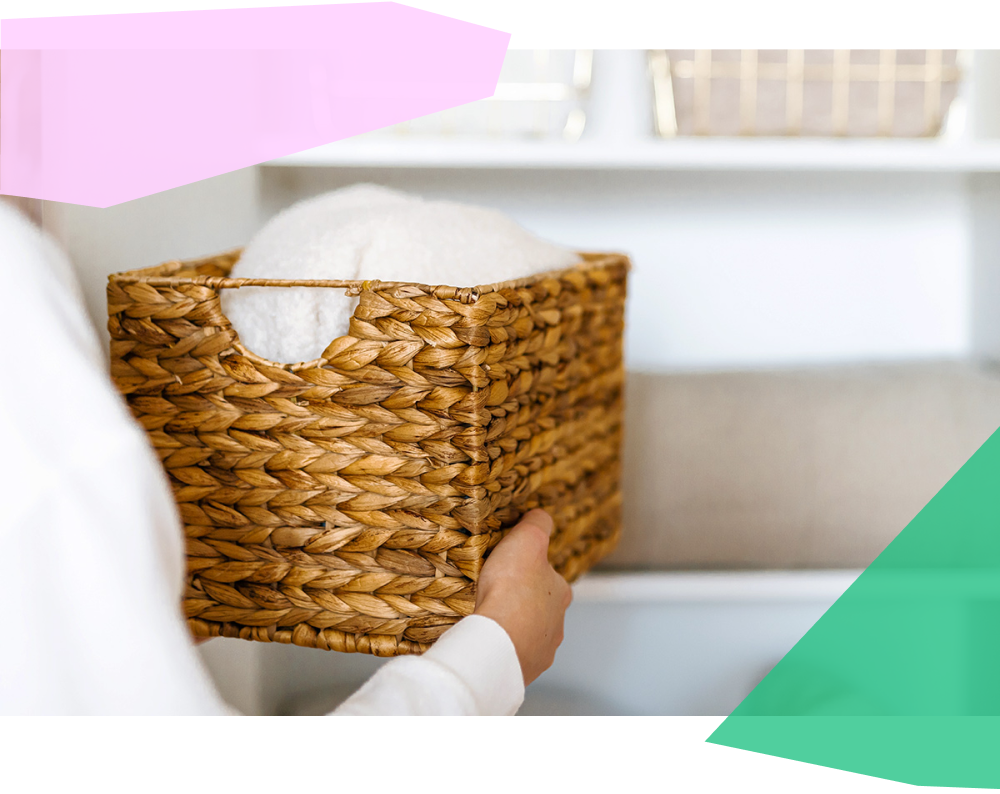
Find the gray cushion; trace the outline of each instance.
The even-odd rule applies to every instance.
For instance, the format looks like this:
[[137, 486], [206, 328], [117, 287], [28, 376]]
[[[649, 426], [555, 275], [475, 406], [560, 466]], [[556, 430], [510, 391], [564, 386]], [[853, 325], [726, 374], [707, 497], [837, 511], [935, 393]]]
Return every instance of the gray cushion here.
[[605, 569], [775, 568], [866, 567], [1000, 424], [1000, 373], [971, 364], [949, 362], [858, 366], [777, 371], [663, 375], [631, 374], [627, 384], [624, 477], [624, 530], [618, 550], [600, 566]]

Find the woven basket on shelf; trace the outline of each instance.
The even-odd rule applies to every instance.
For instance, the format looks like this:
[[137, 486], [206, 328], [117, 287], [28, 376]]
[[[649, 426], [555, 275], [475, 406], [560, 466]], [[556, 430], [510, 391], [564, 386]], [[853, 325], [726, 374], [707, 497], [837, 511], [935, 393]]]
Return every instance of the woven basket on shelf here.
[[[613, 548], [620, 528], [619, 457], [623, 388], [622, 330], [628, 259], [620, 255], [585, 254], [583, 265], [518, 281], [464, 289], [399, 283], [228, 279], [239, 252], [110, 276], [107, 290], [113, 379], [157, 450], [172, 483], [187, 537], [188, 571], [184, 608], [194, 635], [234, 637], [388, 656], [421, 652], [452, 624], [474, 609], [475, 585], [484, 558], [526, 509], [544, 506], [556, 519], [549, 559], [569, 581]], [[347, 335], [333, 341], [318, 360], [292, 365], [276, 364], [246, 350], [220, 308], [220, 290], [243, 286], [339, 288], [361, 297]]]
[[949, 50], [655, 50], [649, 52], [649, 65], [653, 81], [656, 131], [662, 137], [699, 135], [720, 136], [928, 137], [938, 135], [956, 94], [963, 70], [961, 52]]

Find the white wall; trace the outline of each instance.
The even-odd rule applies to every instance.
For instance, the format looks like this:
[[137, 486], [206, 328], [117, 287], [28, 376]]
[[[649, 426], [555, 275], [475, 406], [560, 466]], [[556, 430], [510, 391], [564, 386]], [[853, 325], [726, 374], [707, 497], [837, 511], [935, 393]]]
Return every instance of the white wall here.
[[70, 255], [82, 283], [89, 312], [105, 340], [107, 319], [106, 287], [108, 274], [156, 265], [169, 260], [199, 257], [244, 245], [258, 224], [258, 168], [248, 168], [103, 209], [51, 202], [43, 203], [43, 224], [63, 245]]

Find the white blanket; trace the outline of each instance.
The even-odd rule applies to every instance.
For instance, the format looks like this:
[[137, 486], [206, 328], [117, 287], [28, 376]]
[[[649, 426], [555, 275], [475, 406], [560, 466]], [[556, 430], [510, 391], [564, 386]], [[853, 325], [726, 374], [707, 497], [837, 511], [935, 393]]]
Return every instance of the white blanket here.
[[[251, 241], [230, 274], [235, 278], [275, 278], [400, 281], [461, 287], [504, 281], [569, 266], [580, 260], [576, 252], [539, 240], [501, 212], [447, 201], [432, 201], [364, 183], [305, 200], [276, 215]], [[324, 288], [266, 288], [225, 289], [221, 305], [247, 349], [276, 362], [293, 363], [317, 359], [331, 342], [346, 333], [358, 299], [347, 297], [343, 290]]]

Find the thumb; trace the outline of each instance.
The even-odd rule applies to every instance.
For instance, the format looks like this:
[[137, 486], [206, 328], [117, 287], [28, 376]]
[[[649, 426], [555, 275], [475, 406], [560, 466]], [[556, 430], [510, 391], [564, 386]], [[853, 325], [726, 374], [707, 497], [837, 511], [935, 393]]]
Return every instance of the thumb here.
[[530, 511], [523, 516], [517, 526], [518, 528], [523, 527], [533, 527], [543, 533], [547, 541], [551, 536], [554, 530], [554, 522], [551, 516], [544, 510], [537, 508]]

